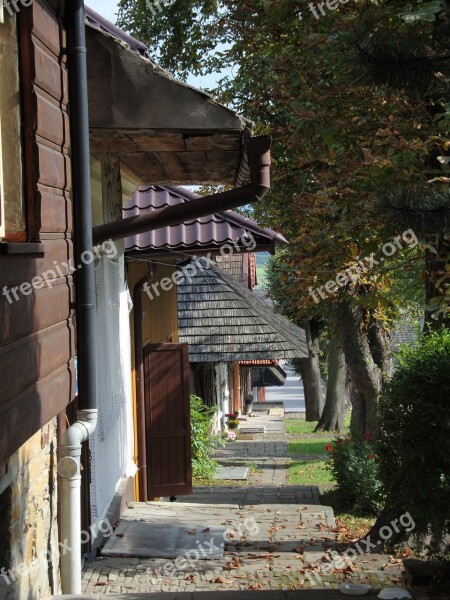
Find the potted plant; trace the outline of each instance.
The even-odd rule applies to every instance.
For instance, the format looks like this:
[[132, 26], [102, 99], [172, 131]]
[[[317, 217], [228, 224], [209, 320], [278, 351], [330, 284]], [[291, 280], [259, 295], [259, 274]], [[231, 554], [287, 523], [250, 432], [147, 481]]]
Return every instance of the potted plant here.
[[239, 424], [239, 420], [238, 419], [239, 414], [240, 413], [237, 412], [233, 413], [224, 415], [227, 419], [227, 427], [230, 429], [235, 429], [237, 428]]

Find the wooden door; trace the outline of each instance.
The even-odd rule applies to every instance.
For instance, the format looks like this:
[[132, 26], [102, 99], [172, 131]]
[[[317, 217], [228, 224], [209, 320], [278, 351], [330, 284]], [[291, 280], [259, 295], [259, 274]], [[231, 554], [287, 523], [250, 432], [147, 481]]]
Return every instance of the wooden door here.
[[146, 424], [146, 439], [148, 499], [166, 496], [188, 495], [192, 493], [192, 475], [190, 421], [190, 386], [188, 352], [188, 344], [162, 344], [160, 345], [147, 345], [144, 349], [144, 377]]

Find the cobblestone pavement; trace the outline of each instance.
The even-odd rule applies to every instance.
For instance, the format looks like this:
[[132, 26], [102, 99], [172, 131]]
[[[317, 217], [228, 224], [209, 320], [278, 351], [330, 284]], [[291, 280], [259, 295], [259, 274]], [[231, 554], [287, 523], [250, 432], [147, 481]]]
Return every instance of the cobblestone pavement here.
[[278, 458], [285, 457], [287, 452], [287, 443], [284, 441], [244, 441], [238, 440], [231, 443], [227, 443], [225, 448], [219, 448], [213, 453], [214, 458], [240, 458], [244, 460], [248, 460], [254, 458]]
[[[209, 486], [195, 487], [192, 495], [178, 498], [177, 502], [197, 502], [205, 504], [216, 504], [219, 496], [221, 502], [236, 504], [240, 506], [259, 504], [270, 504], [274, 503], [285, 504], [320, 504], [319, 494], [317, 486], [308, 486], [304, 485], [288, 486], [288, 468], [289, 460], [284, 458], [260, 459], [256, 458], [251, 461], [246, 461], [245, 464], [251, 464], [251, 469], [247, 482], [241, 482], [237, 485], [214, 487]], [[228, 466], [240, 466], [244, 463], [238, 459], [220, 459], [221, 463]]]
[[[99, 558], [85, 565], [83, 583], [85, 593], [161, 592], [221, 590], [271, 590], [299, 588], [304, 577], [301, 571], [305, 564], [322, 561], [327, 543], [334, 543], [334, 534], [324, 534], [324, 530], [334, 526], [334, 517], [331, 508], [311, 505], [287, 505], [269, 504], [250, 506], [245, 509], [232, 505], [216, 504], [212, 505], [165, 503], [166, 511], [172, 509], [174, 514], [173, 518], [166, 517], [168, 523], [188, 522], [194, 536], [196, 524], [202, 526], [206, 523], [211, 527], [228, 525], [228, 532], [224, 539], [224, 555], [223, 559], [201, 560], [205, 553], [198, 552], [183, 560], [184, 564], [156, 558]], [[137, 503], [132, 510], [127, 510], [124, 517], [148, 521], [155, 518], [159, 524], [164, 517], [154, 516], [155, 508], [162, 507], [156, 503]]]
[[[336, 535], [333, 531], [334, 517], [332, 509], [320, 505], [317, 486], [289, 486], [287, 480], [286, 441], [264, 440], [229, 443], [226, 450], [218, 450], [221, 463], [231, 466], [251, 465], [249, 480], [243, 484], [194, 488], [193, 495], [179, 499], [174, 503], [164, 503], [164, 511], [173, 511], [173, 519], [195, 531], [195, 524], [213, 527], [227, 525], [229, 529], [239, 531], [239, 536], [224, 540], [224, 555], [222, 559], [206, 560], [200, 552], [198, 559], [175, 563], [161, 558], [99, 557], [85, 564], [83, 575], [83, 591], [87, 594], [109, 595], [165, 592], [167, 600], [174, 594], [192, 593], [194, 599], [206, 592], [216, 592], [211, 600], [227, 597], [226, 591], [239, 591], [238, 599], [246, 597], [244, 590], [250, 590], [257, 598], [257, 590], [294, 590], [312, 587], [311, 578], [316, 587], [338, 587], [336, 575], [326, 575], [320, 570], [323, 564], [332, 560], [331, 553], [336, 545]], [[388, 556], [373, 555], [361, 557], [358, 573], [350, 569], [341, 577], [369, 580], [374, 577], [374, 585], [399, 575], [398, 563], [387, 567]], [[126, 511], [122, 518], [146, 521], [155, 519], [153, 513], [158, 503], [136, 504], [133, 509]], [[277, 423], [271, 426], [283, 433], [279, 418]], [[285, 592], [280, 598], [290, 597], [290, 592]], [[322, 573], [317, 581], [316, 572]], [[251, 422], [261, 422], [258, 417]]]

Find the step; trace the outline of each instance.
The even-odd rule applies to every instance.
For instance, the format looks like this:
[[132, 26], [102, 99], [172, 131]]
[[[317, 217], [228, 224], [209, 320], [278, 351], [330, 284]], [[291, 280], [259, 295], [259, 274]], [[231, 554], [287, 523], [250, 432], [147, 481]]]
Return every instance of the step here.
[[[323, 589], [305, 590], [287, 591], [233, 591], [195, 592], [169, 593], [171, 592], [119, 594], [74, 595], [54, 596], [51, 600], [105, 600], [109, 599], [114, 600], [296, 600], [341, 600], [346, 597], [338, 590]], [[362, 597], [368, 600], [372, 600], [376, 598], [380, 590], [374, 590]], [[420, 592], [412, 594], [415, 600], [426, 600], [427, 596]]]

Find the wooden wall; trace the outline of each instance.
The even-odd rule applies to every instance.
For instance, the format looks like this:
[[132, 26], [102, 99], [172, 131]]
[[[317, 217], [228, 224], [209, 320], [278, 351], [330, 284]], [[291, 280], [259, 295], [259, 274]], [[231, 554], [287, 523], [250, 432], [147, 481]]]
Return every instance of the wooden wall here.
[[[144, 315], [143, 324], [143, 345], [162, 343], [178, 343], [179, 339], [178, 332], [178, 323], [177, 290], [175, 284], [169, 291], [163, 291], [158, 287], [157, 292], [153, 292], [150, 284], [150, 292], [154, 298], [152, 299], [145, 293], [142, 294], [143, 301], [142, 303]], [[128, 285], [131, 292], [136, 282], [147, 273], [146, 263], [140, 263], [130, 263], [128, 266]], [[156, 264], [157, 270], [154, 279], [154, 283], [159, 282], [168, 277], [171, 278], [175, 268], [172, 264]]]
[[5, 295], [0, 295], [0, 463], [6, 459], [41, 427], [64, 409], [74, 396], [74, 376], [73, 359], [75, 352], [74, 322], [69, 303], [73, 295], [73, 282], [65, 265], [72, 256], [72, 209], [70, 197], [71, 186], [69, 149], [68, 82], [65, 50], [66, 36], [61, 20], [46, 0], [35, 0], [29, 8], [22, 7], [19, 15], [23, 119], [24, 181], [28, 242], [40, 242], [40, 247], [20, 243], [19, 253], [12, 247], [4, 247], [0, 259], [0, 290], [5, 286], [17, 286], [49, 271], [50, 282], [26, 296], [19, 294], [19, 299], [9, 303]]

